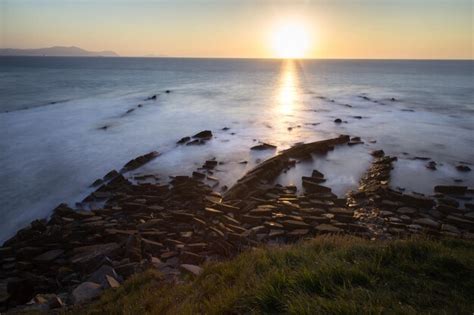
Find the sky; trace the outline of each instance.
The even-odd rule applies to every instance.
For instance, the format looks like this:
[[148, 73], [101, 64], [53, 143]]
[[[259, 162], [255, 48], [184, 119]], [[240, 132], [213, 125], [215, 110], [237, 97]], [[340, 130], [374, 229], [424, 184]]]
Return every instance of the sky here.
[[54, 46], [77, 46], [91, 51], [112, 50], [122, 56], [214, 57], [268, 58], [279, 57], [279, 52], [272, 43], [281, 25], [296, 24], [304, 28], [308, 43], [303, 58], [415, 59], [474, 59], [473, 0], [278, 0], [160, 0], [0, 0], [0, 48], [38, 48]]

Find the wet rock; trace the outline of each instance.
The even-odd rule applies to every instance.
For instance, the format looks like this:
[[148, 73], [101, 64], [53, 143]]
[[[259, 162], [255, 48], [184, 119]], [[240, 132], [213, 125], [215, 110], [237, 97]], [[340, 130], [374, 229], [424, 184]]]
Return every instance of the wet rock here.
[[464, 165], [457, 165], [456, 168], [458, 171], [463, 172], [470, 172], [471, 170], [472, 169], [468, 166]]
[[177, 144], [184, 144], [190, 141], [192, 139], [188, 136], [181, 138], [178, 142], [177, 140]]
[[206, 178], [206, 175], [202, 173], [194, 171], [192, 174], [193, 177], [198, 179], [202, 179]]
[[108, 181], [111, 180], [120, 175], [116, 170], [111, 170], [113, 171], [108, 172], [103, 178], [104, 181]]
[[194, 135], [192, 138], [196, 138], [200, 139], [207, 140], [211, 139], [213, 136], [212, 132], [209, 130], [204, 130]]
[[126, 171], [133, 170], [138, 168], [142, 166], [152, 160], [158, 156], [159, 156], [159, 152], [153, 151], [151, 152], [146, 154], [138, 157], [130, 161], [124, 165], [123, 169]]
[[468, 187], [464, 186], [444, 185], [439, 185], [434, 187], [434, 191], [446, 194], [455, 194], [464, 195], [466, 192]]
[[436, 167], [437, 163], [435, 161], [432, 161], [428, 162], [425, 166], [426, 168], [431, 170], [435, 170], [437, 169]]
[[277, 148], [275, 145], [273, 145], [266, 143], [262, 143], [262, 144], [251, 147], [251, 150], [273, 150]]
[[312, 173], [311, 177], [318, 178], [324, 178], [324, 174], [320, 172], [317, 170], [313, 170]]
[[376, 151], [372, 151], [372, 153], [369, 153], [374, 157], [381, 157], [385, 156], [385, 152], [382, 150], [374, 150]]
[[203, 168], [210, 169], [214, 169], [218, 164], [219, 163], [215, 160], [207, 160], [203, 166]]
[[303, 181], [302, 183], [305, 190], [310, 193], [329, 193], [331, 192], [331, 188], [317, 184], [313, 182], [309, 181]]
[[91, 301], [92, 300], [96, 298], [101, 294], [102, 290], [102, 289], [101, 285], [96, 283], [90, 282], [84, 282], [77, 287], [73, 290], [71, 296], [73, 304], [78, 304]]
[[192, 141], [191, 141], [185, 144], [189, 146], [194, 145], [204, 145], [205, 143], [205, 141], [200, 139], [196, 139]]
[[101, 185], [102, 183], [103, 185], [103, 181], [102, 179], [98, 179], [94, 181], [90, 186], [92, 187], [96, 187]]

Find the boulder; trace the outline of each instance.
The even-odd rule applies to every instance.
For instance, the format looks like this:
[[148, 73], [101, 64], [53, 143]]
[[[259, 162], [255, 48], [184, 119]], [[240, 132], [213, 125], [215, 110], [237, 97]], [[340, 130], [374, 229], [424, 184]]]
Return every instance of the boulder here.
[[103, 290], [100, 284], [95, 283], [91, 282], [84, 282], [81, 284], [73, 290], [71, 296], [73, 304], [78, 304], [91, 301], [99, 296]]

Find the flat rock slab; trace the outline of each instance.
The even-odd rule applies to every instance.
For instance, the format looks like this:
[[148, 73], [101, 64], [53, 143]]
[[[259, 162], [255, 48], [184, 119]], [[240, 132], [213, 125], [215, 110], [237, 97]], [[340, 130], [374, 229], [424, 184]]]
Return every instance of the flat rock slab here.
[[340, 228], [336, 227], [332, 225], [326, 224], [320, 224], [315, 228], [316, 230], [317, 231], [324, 234], [335, 233], [340, 233], [344, 231]]
[[34, 258], [35, 261], [40, 262], [49, 262], [54, 260], [60, 256], [64, 253], [64, 250], [58, 249], [54, 250], [51, 250], [39, 255]]

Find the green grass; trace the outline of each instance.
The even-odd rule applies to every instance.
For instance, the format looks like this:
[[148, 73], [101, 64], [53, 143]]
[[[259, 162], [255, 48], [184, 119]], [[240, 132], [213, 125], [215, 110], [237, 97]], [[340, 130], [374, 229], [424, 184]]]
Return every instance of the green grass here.
[[73, 313], [102, 314], [272, 314], [279, 313], [304, 314], [472, 314], [474, 310], [474, 242], [455, 240], [430, 241], [425, 239], [384, 242], [374, 242], [348, 237], [320, 237], [313, 240], [277, 248], [264, 248], [242, 254], [228, 262], [209, 264], [199, 277], [186, 279], [182, 284], [163, 284], [159, 273], [151, 270], [131, 278], [121, 288], [107, 291], [98, 302], [81, 309], [73, 309]]

